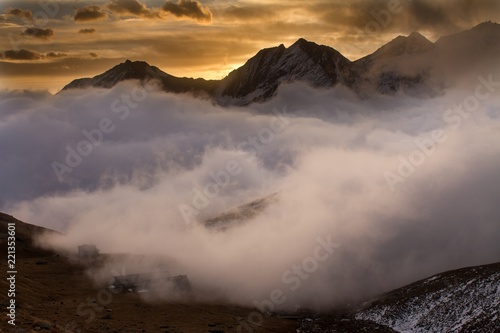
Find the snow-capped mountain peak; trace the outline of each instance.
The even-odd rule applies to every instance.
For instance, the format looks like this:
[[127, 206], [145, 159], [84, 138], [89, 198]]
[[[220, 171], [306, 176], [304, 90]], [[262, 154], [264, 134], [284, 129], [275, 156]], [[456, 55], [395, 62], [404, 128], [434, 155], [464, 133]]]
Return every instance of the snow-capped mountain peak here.
[[476, 75], [485, 69], [497, 68], [500, 55], [500, 24], [485, 22], [469, 30], [443, 37], [434, 44], [418, 32], [414, 32], [407, 36], [399, 36], [369, 55], [353, 62], [331, 47], [314, 43], [301, 38], [287, 48], [282, 44], [278, 46], [260, 50], [242, 66], [232, 72], [222, 80], [210, 80], [174, 77], [145, 62], [128, 60], [95, 77], [75, 80], [62, 89], [94, 87], [110, 88], [122, 81], [134, 79], [143, 82], [152, 78], [158, 79], [166, 92], [189, 92], [211, 98], [216, 102], [223, 105], [233, 104], [240, 105], [265, 101], [275, 95], [280, 85], [293, 82], [304, 82], [314, 87], [330, 88], [338, 84], [344, 85], [362, 96], [379, 93], [384, 94], [393, 94], [399, 91], [415, 96], [434, 96], [442, 92], [443, 88], [459, 81], [459, 76]]
[[283, 45], [273, 48], [261, 50], [244, 65], [231, 73], [222, 81], [218, 92], [219, 100], [230, 99], [239, 99], [240, 104], [247, 104], [254, 101], [261, 101], [270, 97], [274, 94], [281, 83], [301, 81], [316, 86], [326, 87], [334, 85], [343, 79], [339, 74], [348, 67], [351, 62], [337, 51], [330, 47], [314, 43], [301, 38], [286, 49]]
[[500, 328], [500, 267], [498, 263], [489, 265], [465, 268], [440, 274], [396, 290], [382, 296], [364, 309], [358, 312], [355, 317], [359, 320], [369, 320], [389, 327], [398, 332], [424, 333], [431, 332], [454, 332], [458, 333], [475, 332], [498, 332]]
[[417, 32], [413, 32], [408, 36], [399, 36], [394, 39], [390, 42], [379, 49], [373, 54], [369, 57], [373, 58], [388, 57], [393, 57], [405, 55], [413, 55], [427, 52], [434, 48], [434, 44], [421, 34]]
[[105, 72], [92, 78], [86, 78], [74, 80], [63, 88], [63, 90], [75, 88], [95, 87], [110, 88], [122, 81], [129, 80], [138, 80], [143, 81], [154, 78], [159, 78], [168, 77], [169, 75], [163, 72], [156, 67], [150, 66], [147, 62], [141, 61], [134, 61], [126, 60], [126, 61], [117, 65]]

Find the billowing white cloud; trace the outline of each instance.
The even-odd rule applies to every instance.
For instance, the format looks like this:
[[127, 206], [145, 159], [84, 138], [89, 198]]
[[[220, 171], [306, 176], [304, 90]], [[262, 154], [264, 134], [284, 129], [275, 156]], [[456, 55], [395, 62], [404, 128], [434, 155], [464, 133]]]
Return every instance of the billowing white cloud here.
[[[154, 255], [154, 260], [139, 263], [127, 260], [112, 265], [125, 265], [128, 272], [155, 270], [163, 263], [174, 273], [186, 273], [196, 287], [198, 299], [222, 299], [251, 306], [269, 299], [273, 290], [280, 289], [286, 299], [280, 306], [293, 309], [297, 305], [318, 308], [389, 289], [443, 270], [498, 260], [500, 235], [498, 198], [500, 181], [497, 176], [500, 159], [499, 94], [480, 101], [474, 112], [457, 114], [453, 108], [464, 100], [469, 92], [459, 91], [425, 101], [403, 96], [384, 96], [361, 100], [340, 88], [319, 91], [299, 84], [283, 86], [274, 100], [245, 108], [219, 108], [206, 101], [139, 88], [133, 83], [123, 83], [110, 90], [65, 91], [53, 97], [40, 93], [3, 92], [0, 100], [1, 208], [28, 222], [62, 230], [67, 236], [45, 238], [41, 243], [72, 251], [80, 243], [95, 243], [102, 251]], [[198, 222], [239, 205], [278, 192], [277, 201], [245, 224], [222, 232], [209, 231]], [[102, 279], [104, 272], [98, 272], [95, 279]]]

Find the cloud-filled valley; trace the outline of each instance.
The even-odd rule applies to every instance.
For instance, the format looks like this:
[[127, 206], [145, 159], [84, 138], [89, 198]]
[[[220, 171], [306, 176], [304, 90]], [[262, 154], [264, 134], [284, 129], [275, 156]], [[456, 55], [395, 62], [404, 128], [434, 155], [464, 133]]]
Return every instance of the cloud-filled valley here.
[[[450, 90], [441, 96], [424, 100], [398, 94], [394, 96], [375, 95], [362, 100], [345, 88], [316, 89], [300, 84], [282, 85], [274, 99], [246, 107], [221, 107], [204, 100], [139, 87], [136, 82], [123, 82], [111, 89], [72, 90], [53, 95], [43, 92], [4, 91], [0, 93], [0, 184], [0, 209], [23, 220], [64, 232], [64, 237], [51, 236], [41, 240], [43, 245], [73, 251], [79, 243], [95, 243], [103, 252], [153, 255], [175, 264], [172, 269], [188, 275], [194, 285], [199, 287], [201, 299], [223, 299], [247, 306], [268, 299], [275, 288], [285, 292], [284, 308], [305, 307], [322, 308], [385, 291], [444, 270], [496, 261], [500, 253], [500, 219], [498, 166], [500, 162], [500, 94], [483, 86], [480, 100], [475, 90]], [[224, 212], [276, 192], [276, 201], [244, 224], [219, 232], [208, 229], [200, 223]], [[337, 245], [330, 253], [324, 246], [321, 253], [328, 256], [307, 274], [307, 258], [315, 257], [317, 246], [329, 241]], [[143, 261], [139, 270], [154, 270], [158, 262]], [[302, 267], [302, 274], [293, 270]]]

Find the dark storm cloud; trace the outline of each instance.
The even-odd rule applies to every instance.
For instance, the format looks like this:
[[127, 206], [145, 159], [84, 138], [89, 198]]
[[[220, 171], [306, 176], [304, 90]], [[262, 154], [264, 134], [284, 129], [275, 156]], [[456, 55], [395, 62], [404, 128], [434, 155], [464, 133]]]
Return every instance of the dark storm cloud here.
[[[404, 13], [408, 2], [404, 0], [374, 1], [353, 0], [348, 2], [342, 1], [324, 1], [312, 2], [305, 5], [305, 10], [317, 17], [325, 24], [332, 27], [334, 32], [346, 34], [351, 34], [363, 32], [366, 26], [372, 22], [374, 22], [380, 25], [380, 32], [389, 31], [400, 28], [397, 22]], [[382, 20], [385, 22], [378, 22]]]
[[[489, 20], [496, 21], [500, 15], [500, 2], [495, 0], [476, 1], [470, 0], [440, 1], [425, 0], [415, 1], [398, 0], [382, 1], [367, 1], [355, 0], [348, 2], [333, 1], [329, 2], [324, 1], [312, 2], [304, 7], [310, 12], [320, 18], [325, 24], [330, 25], [338, 32], [349, 33], [365, 33], [370, 30], [379, 33], [390, 33], [399, 32], [408, 33], [419, 30], [432, 29], [435, 34], [440, 35], [471, 27], [481, 22]], [[370, 24], [377, 24], [379, 29], [374, 29]]]
[[5, 10], [6, 13], [13, 16], [24, 19], [32, 20], [33, 16], [31, 11], [18, 8], [9, 8]]
[[127, 15], [132, 15], [150, 18], [159, 17], [157, 13], [149, 9], [143, 4], [136, 0], [111, 0], [111, 3], [107, 5], [107, 8], [113, 12], [119, 14]]
[[[86, 54], [83, 58], [69, 57], [50, 58], [53, 65], [47, 67], [47, 63], [36, 61], [25, 61], [22, 63], [11, 62], [6, 60], [13, 60], [11, 59], [3, 59], [5, 60], [0, 62], [0, 73], [7, 76], [14, 77], [30, 77], [35, 73], [38, 75], [50, 77], [52, 75], [56, 72], [60, 75], [64, 75], [67, 76], [69, 72], [74, 78], [88, 76], [90, 72], [98, 74], [103, 71], [103, 68], [107, 69], [125, 60], [126, 59], [106, 59], [96, 58]], [[72, 79], [68, 78], [66, 84]], [[42, 54], [36, 54], [41, 57], [42, 57]]]
[[102, 11], [101, 7], [94, 5], [93, 6], [89, 6], [77, 9], [74, 18], [75, 21], [80, 22], [90, 21], [102, 19], [108, 16], [107, 15], [106, 13]]
[[50, 59], [63, 58], [68, 56], [67, 54], [58, 52], [49, 52], [45, 54], [39, 53], [24, 49], [18, 50], [8, 50], [4, 52], [4, 58], [11, 60], [37, 60], [46, 58]]
[[276, 16], [274, 15], [279, 12], [280, 8], [276, 8], [279, 6], [273, 5], [264, 6], [254, 5], [250, 5], [242, 6], [232, 5], [225, 9], [221, 14], [225, 18], [249, 21], [250, 20], [264, 20], [269, 19]]
[[83, 34], [91, 34], [96, 32], [96, 29], [92, 28], [83, 28], [85, 29], [80, 29], [78, 33]]
[[43, 58], [43, 55], [39, 53], [30, 51], [25, 49], [22, 49], [18, 50], [8, 50], [4, 52], [4, 56], [6, 59], [15, 60], [37, 60]]
[[441, 25], [448, 26], [452, 24], [446, 12], [447, 9], [442, 6], [439, 2], [416, 1], [412, 1], [408, 6], [409, 13], [416, 21], [417, 25], [428, 26], [436, 26]]
[[451, 31], [463, 28], [467, 28], [478, 23], [489, 20], [496, 20], [500, 15], [500, 2], [496, 0], [486, 0], [480, 1], [466, 0], [444, 1], [437, 1], [426, 0], [422, 1], [412, 1], [408, 3], [408, 12], [410, 19], [409, 24], [416, 28], [431, 28], [440, 30], [444, 32]]
[[54, 31], [52, 29], [48, 28], [44, 29], [38, 28], [26, 28], [22, 33], [22, 35], [27, 36], [31, 36], [36, 38], [47, 39], [53, 36], [54, 35]]
[[194, 19], [198, 21], [203, 21], [210, 22], [212, 17], [210, 10], [197, 1], [189, 0], [180, 0], [176, 3], [172, 2], [173, 1], [168, 1], [162, 6], [162, 10], [170, 13], [178, 17], [186, 17]]

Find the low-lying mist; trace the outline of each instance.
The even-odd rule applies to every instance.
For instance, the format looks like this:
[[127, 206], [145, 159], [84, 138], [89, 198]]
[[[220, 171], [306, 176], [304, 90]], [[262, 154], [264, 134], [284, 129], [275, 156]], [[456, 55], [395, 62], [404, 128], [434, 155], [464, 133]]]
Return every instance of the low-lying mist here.
[[[345, 89], [318, 90], [299, 84], [282, 86], [276, 99], [247, 107], [218, 107], [205, 100], [140, 88], [132, 81], [108, 90], [67, 91], [53, 96], [40, 92], [4, 92], [0, 94], [1, 209], [24, 221], [59, 230], [65, 236], [48, 236], [39, 240], [43, 246], [74, 252], [78, 244], [93, 243], [104, 253], [128, 253], [91, 274], [99, 283], [114, 271], [130, 273], [157, 271], [166, 267], [174, 274], [187, 274], [194, 288], [196, 299], [207, 301], [225, 301], [252, 306], [274, 298], [276, 307], [293, 310], [299, 306], [322, 309], [376, 294], [448, 269], [499, 261], [500, 257], [500, 178], [498, 174], [500, 162], [500, 94], [483, 85], [479, 99], [473, 91], [451, 91], [440, 97], [423, 100], [398, 95], [373, 97], [361, 100]], [[277, 198], [261, 213], [242, 224], [220, 231], [205, 228], [203, 221], [274, 192]], [[168, 299], [170, 294], [157, 294]]]

